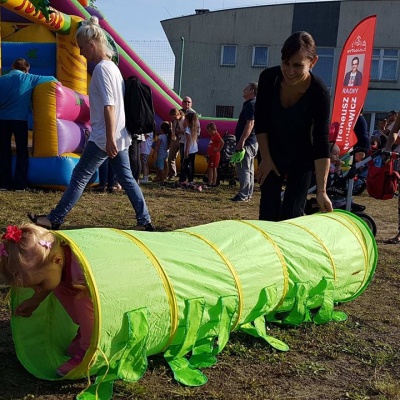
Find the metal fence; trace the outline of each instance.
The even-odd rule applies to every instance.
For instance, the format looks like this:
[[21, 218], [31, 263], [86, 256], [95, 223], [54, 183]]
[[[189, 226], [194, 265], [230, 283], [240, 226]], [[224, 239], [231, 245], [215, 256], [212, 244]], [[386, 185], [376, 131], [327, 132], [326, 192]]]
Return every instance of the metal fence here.
[[174, 88], [174, 77], [175, 57], [168, 41], [132, 41], [134, 40], [126, 42], [143, 60], [154, 72], [162, 78], [169, 87]]

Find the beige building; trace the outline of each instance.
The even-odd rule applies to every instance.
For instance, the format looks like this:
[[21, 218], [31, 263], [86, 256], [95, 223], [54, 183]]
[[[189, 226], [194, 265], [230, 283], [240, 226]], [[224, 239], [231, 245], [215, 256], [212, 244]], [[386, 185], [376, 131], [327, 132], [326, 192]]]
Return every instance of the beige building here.
[[388, 110], [400, 110], [399, 56], [400, 42], [400, 0], [385, 1], [344, 0], [338, 1], [280, 4], [231, 9], [220, 11], [196, 10], [196, 14], [165, 20], [161, 22], [176, 58], [174, 90], [181, 95], [189, 95], [193, 98], [195, 110], [204, 116], [227, 117], [238, 117], [243, 102], [242, 91], [247, 82], [258, 80], [259, 75], [264, 68], [280, 64], [280, 50], [285, 40], [293, 31], [306, 30], [312, 34], [318, 46], [319, 60], [313, 72], [321, 77], [334, 94], [337, 67], [343, 44], [354, 27], [364, 18], [373, 15], [377, 15], [377, 23], [369, 89], [364, 108], [364, 115], [370, 123], [370, 131], [374, 128], [375, 120], [386, 115]]

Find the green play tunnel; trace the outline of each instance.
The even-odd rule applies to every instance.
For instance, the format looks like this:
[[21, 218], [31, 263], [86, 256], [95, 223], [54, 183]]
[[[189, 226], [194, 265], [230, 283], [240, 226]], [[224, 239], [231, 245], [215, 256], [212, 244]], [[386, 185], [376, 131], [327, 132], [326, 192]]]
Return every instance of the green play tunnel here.
[[[89, 375], [97, 375], [96, 383], [79, 395], [79, 399], [110, 398], [112, 394], [112, 383], [115, 379], [138, 380], [146, 372], [148, 356], [163, 352], [177, 380], [188, 385], [202, 385], [208, 380], [199, 369], [216, 363], [215, 357], [224, 347], [232, 330], [239, 329], [265, 339], [273, 346], [282, 350], [288, 350], [286, 345], [266, 334], [265, 321], [287, 324], [299, 324], [306, 321], [318, 323], [346, 319], [344, 313], [334, 311], [334, 303], [351, 301], [365, 290], [372, 278], [377, 262], [377, 250], [374, 237], [364, 222], [353, 214], [338, 210], [332, 213], [313, 215], [276, 223], [261, 221], [225, 221], [169, 232], [141, 232], [101, 228], [60, 231], [55, 233], [69, 244], [82, 263], [94, 305], [96, 323], [90, 346], [82, 363], [65, 377], [74, 379]], [[55, 372], [58, 366], [66, 360], [65, 350], [76, 332], [76, 328], [56, 298], [51, 294], [30, 318], [12, 317], [12, 330], [17, 354], [24, 367], [39, 379], [57, 379]], [[31, 295], [31, 289], [14, 288], [12, 292], [12, 309]]]

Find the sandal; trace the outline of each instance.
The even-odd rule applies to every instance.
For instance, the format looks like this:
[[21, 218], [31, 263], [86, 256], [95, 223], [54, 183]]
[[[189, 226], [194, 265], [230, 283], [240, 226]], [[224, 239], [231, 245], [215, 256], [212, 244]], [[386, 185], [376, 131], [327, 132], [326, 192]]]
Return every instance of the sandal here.
[[400, 244], [400, 237], [396, 236], [397, 237], [391, 238], [385, 241], [385, 243], [390, 244]]
[[59, 229], [61, 224], [55, 224], [50, 221], [47, 216], [48, 215], [38, 215], [34, 213], [28, 213], [27, 215], [30, 220], [35, 224], [38, 226], [51, 230], [57, 230]]

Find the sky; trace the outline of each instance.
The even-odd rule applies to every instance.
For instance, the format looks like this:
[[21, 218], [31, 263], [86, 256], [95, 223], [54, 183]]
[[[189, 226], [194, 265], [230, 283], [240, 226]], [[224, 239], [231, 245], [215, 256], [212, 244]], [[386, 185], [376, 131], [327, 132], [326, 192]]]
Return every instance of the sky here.
[[104, 15], [115, 31], [127, 41], [134, 41], [138, 40], [143, 41], [163, 41], [167, 40], [161, 25], [160, 21], [167, 19], [179, 17], [194, 14], [196, 9], [208, 9], [212, 11], [242, 7], [290, 3], [315, 2], [328, 1], [330, 0], [273, 0], [271, 1], [243, 0], [138, 0], [96, 0], [95, 5]]

